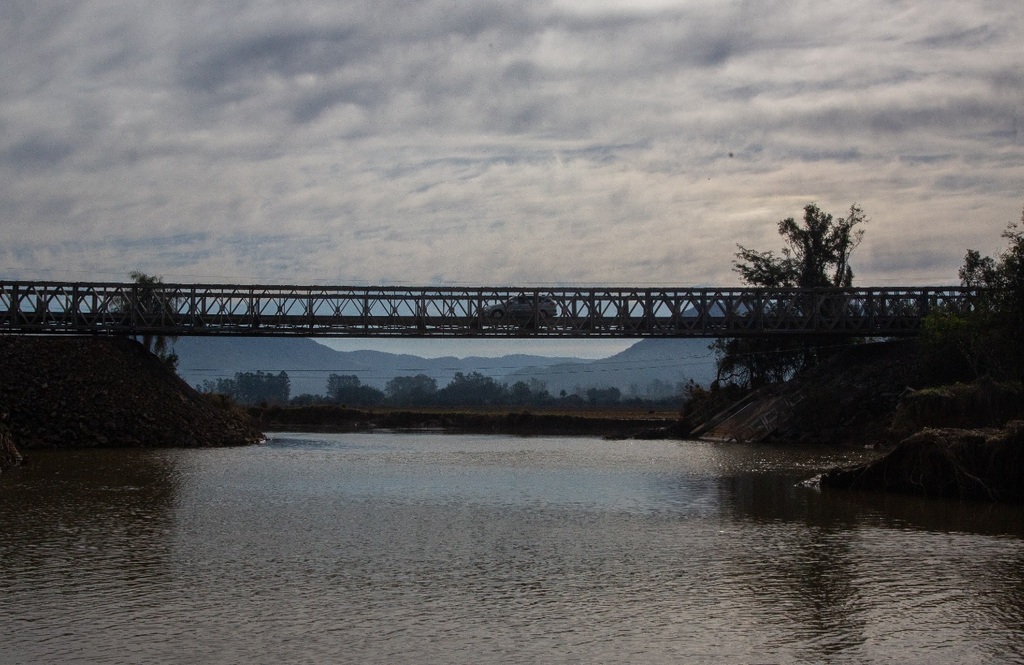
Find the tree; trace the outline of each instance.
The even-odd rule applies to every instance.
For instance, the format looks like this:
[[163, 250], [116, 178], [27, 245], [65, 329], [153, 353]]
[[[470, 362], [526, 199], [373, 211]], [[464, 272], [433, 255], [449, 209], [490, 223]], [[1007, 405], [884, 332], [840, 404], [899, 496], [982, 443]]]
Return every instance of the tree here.
[[[929, 314], [925, 322], [925, 341], [934, 356], [946, 358], [948, 364], [950, 351], [965, 361], [975, 376], [989, 374], [995, 378], [1024, 380], [1024, 345], [1020, 344], [1024, 336], [1024, 231], [1015, 223], [1010, 223], [1001, 235], [1008, 243], [997, 259], [981, 255], [977, 250], [968, 249], [959, 273], [962, 285], [982, 290], [969, 309], [961, 310], [945, 309]], [[1024, 211], [1020, 220], [1024, 223]]]
[[415, 405], [420, 406], [429, 404], [434, 401], [437, 391], [437, 383], [433, 378], [423, 374], [413, 376], [395, 377], [388, 382], [385, 387], [385, 394], [390, 402], [397, 405]]
[[237, 391], [237, 385], [234, 379], [223, 378], [219, 378], [214, 381], [207, 379], [195, 386], [197, 391], [205, 393], [229, 396], [233, 398]]
[[[776, 288], [844, 288], [852, 286], [854, 274], [850, 262], [851, 255], [861, 241], [864, 231], [860, 226], [868, 221], [863, 209], [855, 203], [851, 205], [846, 218], [835, 218], [812, 203], [805, 206], [802, 223], [791, 217], [778, 222], [778, 232], [785, 242], [779, 256], [770, 251], [761, 252], [739, 245], [734, 268], [745, 284], [757, 287]], [[719, 381], [726, 380], [754, 388], [788, 379], [794, 372], [818, 362], [825, 346], [822, 340], [792, 340], [759, 338], [741, 339], [718, 339], [711, 348], [718, 352], [717, 367]]]
[[284, 404], [288, 402], [290, 394], [290, 380], [286, 372], [282, 371], [275, 375], [258, 371], [254, 372], [241, 372], [235, 374], [235, 390], [234, 399], [241, 404], [258, 404], [263, 403]]
[[344, 375], [332, 374], [328, 376], [327, 387], [327, 395], [329, 400], [337, 404], [347, 404], [363, 406], [376, 406], [383, 402], [385, 396], [383, 392], [371, 386], [362, 385], [360, 379], [355, 375]]
[[457, 372], [450, 383], [437, 393], [437, 401], [443, 404], [466, 406], [473, 406], [505, 403], [508, 394], [504, 386], [493, 379], [478, 372], [472, 372], [468, 374]]
[[290, 380], [286, 372], [282, 371], [277, 374], [258, 372], [239, 372], [235, 374], [233, 379], [222, 378], [215, 381], [205, 380], [202, 385], [197, 387], [200, 391], [205, 392], [226, 395], [241, 404], [253, 405], [263, 403], [285, 404], [289, 401], [290, 391]]
[[734, 270], [739, 273], [746, 284], [764, 287], [793, 287], [808, 288], [851, 287], [853, 280], [853, 272], [850, 263], [850, 256], [862, 239], [864, 230], [856, 228], [869, 220], [857, 204], [851, 204], [847, 218], [835, 219], [812, 203], [805, 206], [802, 225], [790, 217], [778, 222], [778, 232], [785, 244], [779, 257], [770, 252], [759, 252], [739, 245]]
[[613, 405], [619, 402], [621, 398], [621, 393], [620, 389], [616, 387], [598, 388], [593, 387], [586, 390], [586, 395], [589, 402], [592, 406], [608, 406]]
[[532, 395], [529, 384], [523, 381], [516, 381], [509, 389], [509, 401], [515, 405], [525, 405], [530, 403]]
[[[156, 317], [173, 314], [177, 306], [177, 300], [163, 288], [163, 281], [161, 277], [148, 275], [138, 271], [134, 271], [129, 274], [134, 286], [128, 294], [115, 303], [114, 310], [127, 315], [133, 320], [137, 318], [143, 321], [149, 321]], [[147, 350], [154, 354], [173, 371], [177, 369], [178, 357], [173, 348], [173, 343], [177, 341], [177, 336], [154, 335], [150, 332], [143, 332], [140, 341]]]

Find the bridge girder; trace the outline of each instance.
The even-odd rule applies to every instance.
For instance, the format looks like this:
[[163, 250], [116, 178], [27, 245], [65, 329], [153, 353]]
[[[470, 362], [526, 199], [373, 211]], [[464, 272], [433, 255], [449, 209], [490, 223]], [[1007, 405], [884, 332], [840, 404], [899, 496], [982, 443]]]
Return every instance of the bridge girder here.
[[[938, 307], [967, 312], [979, 296], [979, 289], [960, 287], [878, 287], [841, 289], [683, 288], [592, 287], [584, 288], [307, 286], [216, 284], [161, 284], [0, 281], [0, 334], [82, 334], [319, 337], [534, 337], [567, 338], [718, 337], [818, 335], [892, 337], [920, 334], [923, 317]], [[522, 298], [525, 311], [495, 320], [487, 315], [489, 306]], [[554, 316], [545, 315], [541, 301], [553, 301]]]

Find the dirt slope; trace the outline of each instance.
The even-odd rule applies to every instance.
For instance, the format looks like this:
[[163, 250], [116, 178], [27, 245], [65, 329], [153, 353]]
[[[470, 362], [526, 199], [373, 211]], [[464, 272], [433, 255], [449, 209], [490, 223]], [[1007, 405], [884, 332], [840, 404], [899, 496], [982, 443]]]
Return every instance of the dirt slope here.
[[69, 338], [0, 336], [0, 414], [14, 443], [23, 453], [35, 448], [113, 446], [222, 446], [251, 444], [263, 437], [244, 413], [220, 407], [188, 386], [137, 342], [115, 337], [77, 337]]

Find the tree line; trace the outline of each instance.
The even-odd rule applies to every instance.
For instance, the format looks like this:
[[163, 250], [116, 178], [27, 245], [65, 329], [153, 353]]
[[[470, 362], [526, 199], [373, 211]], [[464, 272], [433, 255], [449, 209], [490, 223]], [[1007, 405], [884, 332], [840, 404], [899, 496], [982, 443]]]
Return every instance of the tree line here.
[[229, 397], [239, 404], [252, 405], [264, 403], [269, 404], [285, 404], [289, 402], [290, 396], [290, 380], [286, 372], [281, 370], [278, 374], [258, 372], [237, 372], [233, 378], [220, 378], [215, 381], [207, 380], [195, 387], [201, 392], [224, 395]]
[[[970, 378], [988, 377], [1000, 381], [1024, 381], [1024, 231], [1017, 223], [1009, 223], [1002, 234], [1007, 246], [997, 257], [982, 256], [978, 250], [968, 249], [958, 274], [962, 285], [982, 289], [977, 299], [963, 308], [948, 307], [930, 314], [925, 320], [924, 341], [932, 356]], [[1020, 220], [1024, 224], [1024, 211]]]
[[669, 408], [678, 405], [684, 386], [680, 384], [673, 388], [662, 382], [649, 386], [649, 393], [659, 397], [624, 396], [618, 387], [599, 387], [581, 388], [570, 394], [563, 390], [552, 396], [544, 382], [534, 379], [506, 384], [478, 372], [456, 373], [447, 385], [440, 387], [434, 378], [424, 374], [396, 377], [387, 382], [383, 390], [362, 383], [357, 375], [330, 374], [327, 379], [325, 395], [290, 395], [290, 381], [286, 371], [275, 373], [237, 372], [233, 378], [207, 380], [195, 387], [201, 392], [226, 395], [243, 405], [276, 404], [308, 405], [313, 404], [333, 404], [358, 407], [395, 406], [405, 407], [504, 406], [531, 407], [551, 406], [574, 407], [609, 407], [618, 405]]

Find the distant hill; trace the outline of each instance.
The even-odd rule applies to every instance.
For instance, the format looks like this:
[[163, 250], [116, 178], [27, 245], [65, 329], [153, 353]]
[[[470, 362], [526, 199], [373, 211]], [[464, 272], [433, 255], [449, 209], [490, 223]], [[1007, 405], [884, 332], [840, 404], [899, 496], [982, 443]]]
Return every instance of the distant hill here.
[[233, 378], [237, 372], [287, 372], [291, 382], [291, 396], [325, 393], [329, 374], [355, 375], [365, 384], [381, 389], [393, 377], [425, 374], [435, 379], [440, 387], [447, 385], [456, 372], [477, 372], [509, 384], [534, 379], [544, 382], [553, 396], [564, 390], [568, 394], [594, 387], [618, 387], [625, 396], [659, 397], [657, 393], [674, 390], [677, 384], [691, 380], [706, 386], [714, 377], [714, 362], [708, 349], [709, 339], [645, 339], [609, 358], [590, 361], [572, 357], [561, 358], [516, 354], [497, 357], [433, 358], [373, 351], [336, 351], [311, 339], [295, 338], [237, 338], [185, 337], [176, 341], [175, 350], [179, 357], [178, 373], [192, 386], [223, 378]]
[[642, 340], [625, 350], [608, 358], [572, 364], [552, 364], [518, 370], [505, 376], [505, 382], [510, 383], [521, 380], [537, 379], [546, 383], [549, 391], [556, 396], [563, 389], [569, 394], [593, 387], [618, 387], [625, 396], [660, 397], [659, 392], [674, 390], [677, 385], [692, 380], [701, 385], [708, 385], [715, 377], [714, 356], [708, 348], [712, 340], [704, 339], [672, 339], [650, 338]]
[[514, 354], [494, 358], [474, 357], [461, 358], [447, 357], [429, 359], [407, 354], [397, 354], [374, 351], [336, 351], [311, 339], [295, 338], [246, 338], [182, 337], [175, 343], [174, 348], [179, 357], [178, 374], [192, 386], [223, 378], [233, 378], [237, 372], [287, 372], [291, 385], [291, 396], [325, 393], [329, 374], [356, 375], [363, 384], [382, 389], [389, 380], [397, 376], [425, 374], [437, 380], [440, 387], [447, 385], [456, 372], [478, 372], [500, 381], [506, 375], [522, 368], [557, 363], [569, 366], [587, 361], [576, 358], [559, 358]]
[[324, 392], [327, 374], [321, 377], [314, 372], [320, 368], [333, 366], [337, 363], [336, 352], [309, 339], [221, 338], [195, 337], [182, 337], [173, 346], [179, 357], [178, 373], [190, 385], [197, 386], [208, 380], [214, 382], [220, 378], [233, 378], [237, 372], [252, 372], [259, 371], [277, 373], [283, 370], [287, 372], [291, 380], [291, 394], [296, 395], [307, 392], [316, 393]]

